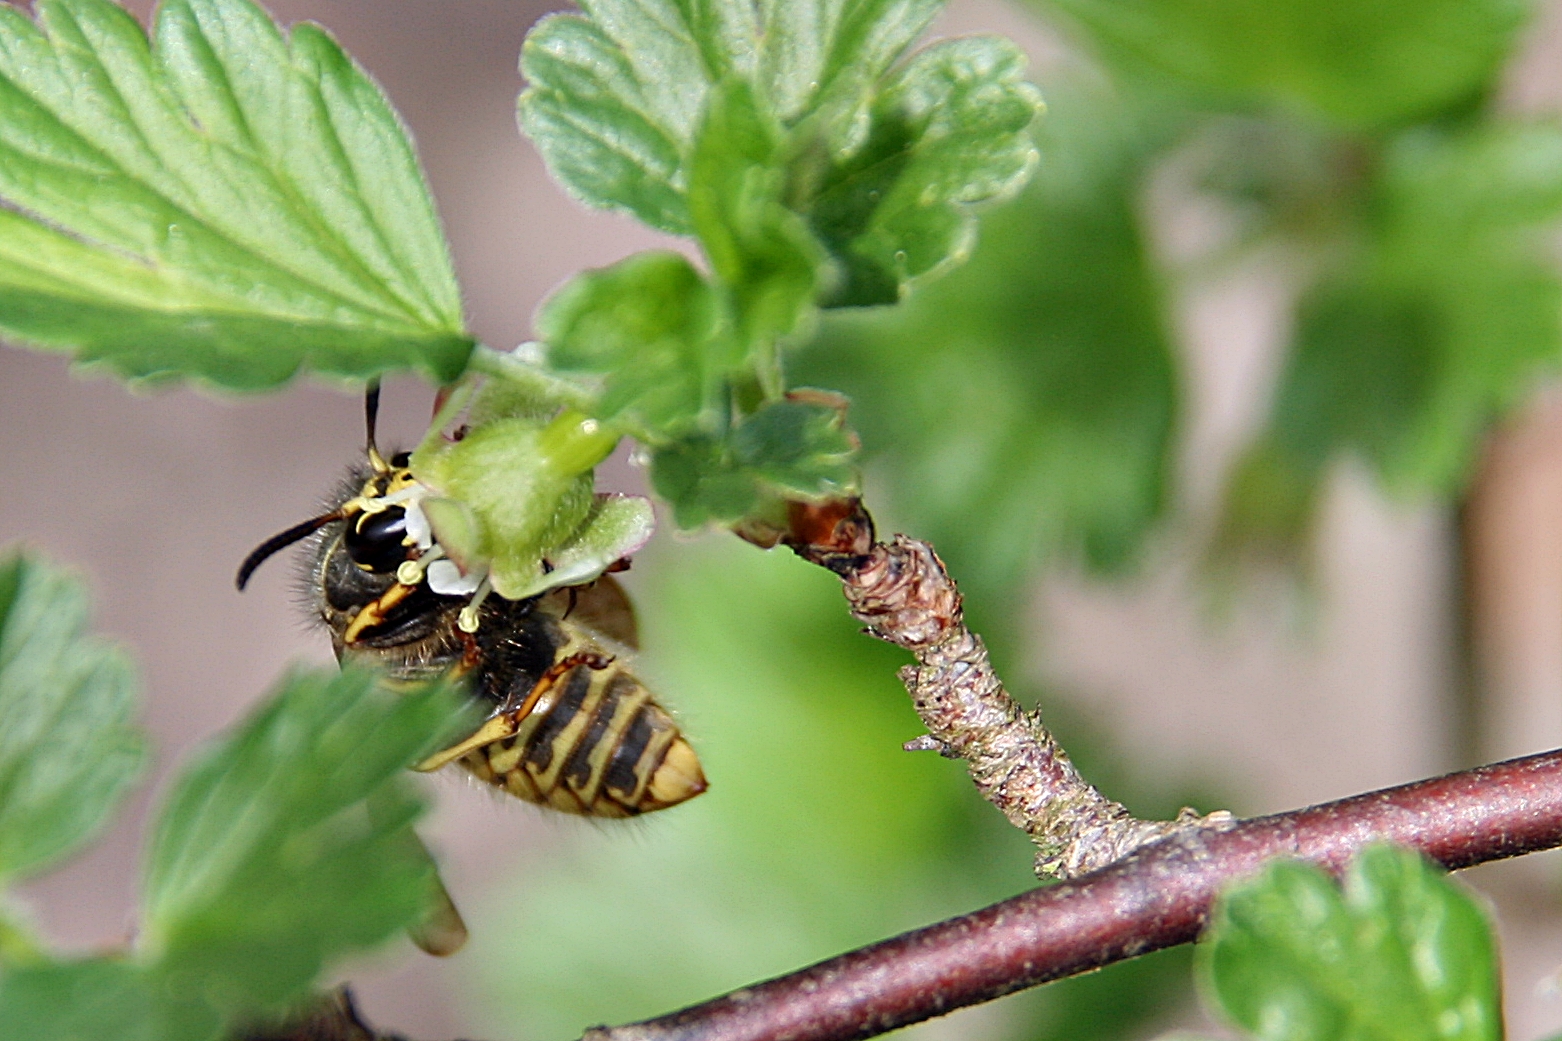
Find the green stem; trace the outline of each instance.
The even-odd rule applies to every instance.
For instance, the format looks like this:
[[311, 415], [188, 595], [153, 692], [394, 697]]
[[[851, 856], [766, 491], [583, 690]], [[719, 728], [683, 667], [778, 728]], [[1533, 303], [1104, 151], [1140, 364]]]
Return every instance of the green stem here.
[[596, 395], [574, 383], [554, 375], [515, 356], [480, 344], [474, 349], [469, 362], [469, 369], [491, 377], [504, 379], [541, 397], [578, 410], [589, 412], [596, 405]]

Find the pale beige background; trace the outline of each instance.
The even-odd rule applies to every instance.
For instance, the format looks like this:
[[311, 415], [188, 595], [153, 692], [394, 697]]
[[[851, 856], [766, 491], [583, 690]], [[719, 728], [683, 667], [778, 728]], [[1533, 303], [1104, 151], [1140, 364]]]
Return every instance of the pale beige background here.
[[[1146, 577], [1125, 587], [1103, 587], [1064, 573], [1036, 599], [1036, 672], [1091, 695], [1088, 711], [1114, 721], [1124, 752], [1188, 776], [1236, 779], [1239, 812], [1270, 812], [1415, 778], [1456, 765], [1449, 658], [1447, 516], [1423, 505], [1383, 502], [1359, 472], [1341, 468], [1322, 522], [1320, 598], [1310, 611], [1256, 598], [1221, 626], [1193, 590], [1186, 550], [1207, 518], [1221, 465], [1259, 419], [1290, 291], [1284, 264], [1262, 257], [1229, 278], [1188, 287], [1175, 314], [1187, 348], [1186, 521], [1158, 544]], [[0, 501], [0, 542], [21, 538], [84, 570], [96, 592], [100, 627], [131, 645], [146, 673], [158, 767], [128, 816], [89, 854], [25, 891], [44, 927], [61, 942], [85, 948], [117, 942], [130, 927], [140, 818], [169, 767], [191, 744], [237, 718], [289, 661], [328, 658], [321, 637], [299, 625], [286, 566], [268, 566], [242, 598], [231, 587], [232, 568], [259, 539], [304, 517], [361, 442], [354, 399], [315, 386], [233, 403], [186, 390], [142, 399], [106, 381], [72, 379], [60, 358], [0, 348], [0, 454], [8, 477]], [[508, 0], [296, 0], [270, 5], [283, 19], [319, 18], [381, 79], [414, 130], [450, 236], [474, 329], [496, 347], [524, 339], [531, 310], [546, 291], [582, 266], [604, 264], [656, 240], [626, 221], [587, 212], [560, 195], [514, 130], [515, 53], [540, 5]], [[1562, 393], [1548, 393], [1495, 443], [1474, 509], [1481, 632], [1494, 699], [1482, 752], [1492, 758], [1562, 745]], [[1512, 1037], [1525, 1040], [1562, 1029], [1562, 1003], [1552, 978], [1562, 960], [1562, 930], [1553, 881], [1562, 869], [1550, 861], [1483, 870], [1480, 881], [1503, 907]], [[548, 822], [485, 799], [441, 799], [431, 831], [458, 896], [515, 871], [555, 837]], [[442, 964], [401, 956], [354, 975], [373, 1018], [417, 1038], [450, 1037], [464, 1028], [451, 985], [465, 970], [460, 956]], [[1561, 100], [1562, 5], [1549, 5], [1512, 77], [1511, 104], [1545, 111]], [[956, 3], [940, 31], [1000, 30], [1022, 38], [1040, 61], [1058, 60], [1059, 49], [1022, 16], [993, 0]], [[1204, 216], [1154, 192], [1146, 201], [1169, 259], [1198, 240]], [[429, 395], [412, 383], [388, 387], [384, 426], [405, 442], [421, 430]], [[982, 1036], [982, 1016], [950, 1019], [945, 1036]]]

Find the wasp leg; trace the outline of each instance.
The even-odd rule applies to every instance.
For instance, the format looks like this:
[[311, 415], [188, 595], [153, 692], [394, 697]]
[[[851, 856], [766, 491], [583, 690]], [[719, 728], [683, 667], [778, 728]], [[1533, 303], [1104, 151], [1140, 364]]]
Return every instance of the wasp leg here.
[[382, 596], [362, 608], [347, 627], [342, 636], [342, 644], [349, 645], [355, 643], [364, 630], [371, 628], [383, 622], [391, 609], [409, 596], [416, 587], [399, 583], [390, 587]]
[[613, 659], [590, 653], [580, 653], [561, 659], [548, 668], [533, 686], [519, 707], [513, 710], [504, 707], [471, 736], [415, 765], [414, 769], [420, 772], [431, 772], [463, 757], [470, 752], [513, 736], [543, 696], [557, 684], [558, 680], [577, 666], [584, 665], [595, 670], [606, 668]]
[[[517, 723], [528, 716], [542, 696], [575, 667], [582, 665], [598, 671], [605, 668], [612, 662], [612, 658], [588, 652], [570, 655], [556, 661], [547, 669], [533, 686], [518, 708], [514, 709], [513, 714]], [[501, 713], [510, 712], [508, 699], [501, 708]]]

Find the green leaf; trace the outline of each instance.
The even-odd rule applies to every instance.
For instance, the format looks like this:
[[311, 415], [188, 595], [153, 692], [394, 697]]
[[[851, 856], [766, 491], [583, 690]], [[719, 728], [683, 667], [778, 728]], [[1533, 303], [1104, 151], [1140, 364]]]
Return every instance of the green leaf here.
[[769, 488], [787, 498], [822, 499], [854, 495], [857, 489], [856, 471], [851, 462], [859, 444], [845, 423], [847, 401], [843, 398], [827, 400], [817, 392], [807, 396], [795, 391], [792, 399], [771, 403], [759, 409], [734, 430], [730, 439], [733, 461]]
[[649, 477], [655, 493], [673, 507], [675, 525], [683, 531], [695, 531], [709, 524], [737, 521], [755, 510], [759, 502], [759, 492], [752, 475], [740, 470], [732, 460], [729, 446], [720, 438], [698, 434], [661, 449], [653, 453]]
[[1496, 1041], [1501, 1035], [1500, 1003], [1491, 928], [1476, 900], [1415, 853], [1379, 845], [1364, 850], [1348, 868], [1343, 892], [1319, 869], [1288, 860], [1271, 864], [1260, 877], [1225, 892], [1198, 953], [1208, 990], [1232, 1020], [1264, 1041], [1427, 1041]]
[[733, 76], [757, 85], [773, 114], [790, 126], [823, 107], [835, 146], [850, 151], [861, 145], [872, 85], [942, 8], [942, 0], [876, 0], [850, 5], [841, 0], [804, 0], [796, 3], [768, 0], [757, 7], [748, 3], [677, 3], [672, 0], [587, 0], [582, 15], [554, 15], [540, 21], [526, 37], [520, 64], [528, 85], [518, 102], [521, 127], [535, 142], [557, 181], [588, 205], [631, 213], [649, 226], [680, 236], [694, 232], [687, 199], [690, 155], [712, 86]]
[[677, 436], [679, 432], [712, 420], [726, 376], [744, 362], [742, 348], [725, 331], [722, 306], [710, 286], [683, 256], [670, 252], [642, 252], [611, 267], [578, 275], [543, 303], [535, 323], [540, 336], [548, 343], [548, 364], [563, 373], [604, 376], [603, 392], [595, 414], [651, 443]]
[[1324, 462], [1343, 451], [1355, 452], [1371, 464], [1385, 483], [1399, 492], [1446, 494], [1459, 487], [1491, 419], [1516, 404], [1541, 377], [1562, 363], [1562, 281], [1549, 254], [1549, 228], [1562, 211], [1562, 130], [1552, 124], [1496, 123], [1459, 133], [1421, 132], [1401, 136], [1385, 153], [1374, 188], [1377, 218], [1363, 240], [1346, 249], [1299, 304], [1294, 346], [1275, 398], [1269, 436], [1300, 472], [1322, 474]]
[[968, 266], [915, 291], [896, 308], [828, 312], [819, 337], [789, 364], [794, 378], [848, 393], [869, 464], [883, 467], [886, 505], [875, 509], [933, 541], [962, 580], [1011, 591], [1052, 553], [1080, 554], [1101, 570], [1124, 566], [1160, 513], [1178, 395], [1160, 283], [1146, 253], [1138, 218], [1142, 179], [1173, 120], [1160, 115], [1136, 119], [1111, 100], [1058, 91], [1042, 137], [1044, 159], [1033, 184], [1015, 201], [989, 213], [982, 242]]
[[518, 101], [520, 124], [537, 145], [554, 176], [569, 191], [589, 205], [628, 212], [653, 227], [676, 235], [692, 232], [686, 197], [688, 155], [710, 86], [730, 73], [751, 73], [759, 31], [751, 4], [702, 1], [688, 4], [667, 0], [588, 0], [580, 5], [585, 15], [554, 15], [537, 23], [522, 48], [521, 70], [529, 85]]
[[207, 1041], [217, 1037], [220, 1023], [217, 1013], [196, 995], [180, 993], [180, 981], [123, 960], [100, 958], [70, 963], [54, 963], [14, 970], [0, 977], [0, 1021], [5, 1024], [8, 1041]]
[[826, 173], [810, 215], [811, 224], [846, 271], [828, 302], [836, 307], [895, 302], [909, 281], [966, 260], [974, 243], [976, 226], [969, 205], [1013, 194], [1025, 183], [1036, 161], [1036, 150], [1027, 129], [1042, 106], [1038, 92], [1024, 80], [1025, 58], [1014, 44], [998, 37], [973, 37], [940, 42], [917, 54], [885, 83], [872, 108], [872, 129], [862, 150]]
[[778, 506], [785, 501], [834, 498], [857, 493], [857, 475], [854, 462], [858, 442], [845, 425], [846, 400], [808, 391], [795, 393], [792, 399], [765, 404], [723, 438], [698, 436], [653, 453], [650, 477], [656, 493], [673, 505], [676, 526], [691, 531], [710, 523], [731, 523]]
[[809, 319], [808, 303], [824, 284], [819, 235], [845, 276], [830, 298], [836, 305], [892, 302], [909, 280], [965, 258], [975, 229], [965, 207], [1018, 190], [1036, 157], [1025, 130], [1041, 106], [1035, 90], [1022, 81], [1023, 57], [1007, 40], [977, 38], [939, 43], [896, 68], [896, 62], [942, 6], [932, 0], [806, 0], [802, 3], [676, 4], [668, 0], [595, 0], [582, 5], [586, 15], [547, 18], [529, 35], [521, 65], [530, 85], [519, 101], [521, 123], [565, 188], [590, 205], [626, 211], [661, 231], [698, 236], [732, 305], [738, 337], [748, 345], [788, 334]]
[[674, 48], [677, 60], [669, 61], [665, 89], [658, 91], [641, 82], [628, 52], [590, 19], [561, 13], [540, 20], [527, 36], [521, 53], [521, 70], [529, 85], [519, 100], [519, 124], [539, 149], [552, 174], [573, 196], [594, 207], [628, 212], [651, 227], [673, 234], [690, 234], [681, 163], [688, 129], [661, 122], [673, 114], [657, 110], [653, 104], [665, 96], [677, 97], [702, 80], [690, 55]]
[[1033, 0], [1039, 8], [1059, 11], [1083, 30], [1104, 56], [1130, 76], [1153, 78], [1159, 94], [1174, 83], [1227, 105], [1276, 104], [1350, 128], [1385, 127], [1426, 118], [1488, 90], [1531, 6], [1523, 0], [1239, 0]]
[[781, 128], [760, 108], [747, 82], [730, 78], [711, 92], [690, 161], [689, 207], [694, 228], [710, 260], [718, 285], [725, 290], [731, 326], [739, 347], [767, 373], [774, 367], [775, 340], [798, 331], [813, 316], [813, 301], [826, 259], [801, 218], [781, 204], [786, 175], [777, 152], [782, 143]]
[[274, 696], [230, 735], [214, 744], [179, 776], [159, 815], [148, 856], [139, 955], [230, 1016], [274, 1009], [302, 992], [331, 960], [377, 944], [421, 920], [438, 893], [436, 881], [409, 828], [423, 807], [399, 772], [446, 737], [458, 715], [448, 694], [438, 686], [394, 693], [368, 672], [299, 672], [286, 679]]
[[777, 115], [790, 125], [816, 113], [829, 152], [843, 157], [857, 151], [866, 139], [876, 84], [941, 11], [943, 0], [868, 0], [850, 4], [840, 0], [768, 0], [762, 5], [766, 30], [760, 42], [759, 74], [755, 79], [766, 92]]
[[137, 681], [131, 664], [121, 650], [85, 633], [86, 596], [76, 579], [34, 557], [16, 551], [0, 560], [0, 883], [36, 872], [61, 859], [89, 840], [106, 822], [145, 761], [145, 740], [134, 722]]
[[12, 6], [0, 7], [0, 196], [15, 210], [0, 210], [0, 330], [43, 347], [68, 349], [130, 378], [198, 377], [234, 390], [272, 386], [302, 368], [359, 378], [397, 367], [415, 367], [442, 383], [459, 375], [471, 348], [443, 235], [404, 129], [376, 85], [321, 29], [302, 24], [288, 40], [250, 0], [170, 0], [158, 9], [154, 48], [133, 18], [108, 0], [40, 0], [34, 22]]

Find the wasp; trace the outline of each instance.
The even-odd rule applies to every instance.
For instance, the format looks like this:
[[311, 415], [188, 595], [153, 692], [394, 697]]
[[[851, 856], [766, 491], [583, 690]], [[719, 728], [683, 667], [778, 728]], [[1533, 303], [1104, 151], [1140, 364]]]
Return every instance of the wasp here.
[[631, 602], [610, 575], [515, 602], [488, 593], [486, 581], [468, 579], [441, 551], [415, 503], [423, 488], [412, 474], [407, 452], [385, 459], [374, 444], [379, 388], [372, 384], [366, 396], [367, 460], [353, 466], [325, 512], [266, 540], [245, 559], [236, 578], [240, 591], [262, 562], [289, 545], [312, 538], [305, 577], [311, 611], [329, 630], [338, 660], [371, 663], [397, 682], [459, 677], [487, 714], [478, 731], [416, 766], [427, 772], [456, 761], [473, 775], [524, 800], [570, 814], [621, 819], [676, 805], [706, 790], [698, 757], [672, 717], [628, 667], [626, 658], [638, 645]]

